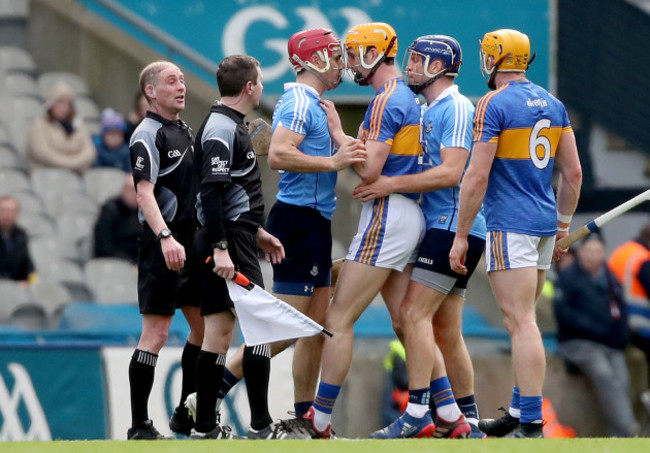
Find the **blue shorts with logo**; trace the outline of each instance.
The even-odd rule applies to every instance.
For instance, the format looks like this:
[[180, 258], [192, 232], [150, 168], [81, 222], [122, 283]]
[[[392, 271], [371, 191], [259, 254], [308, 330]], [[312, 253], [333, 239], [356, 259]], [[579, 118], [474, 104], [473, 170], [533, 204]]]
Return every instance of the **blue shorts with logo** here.
[[279, 264], [273, 264], [274, 278], [273, 291], [278, 294], [311, 296], [315, 288], [331, 286], [331, 269], [332, 265], [331, 254], [332, 246], [331, 221], [321, 215], [318, 210], [312, 208], [292, 205], [278, 201], [277, 200], [269, 214], [267, 221], [266, 230], [280, 240], [285, 250], [285, 259]]

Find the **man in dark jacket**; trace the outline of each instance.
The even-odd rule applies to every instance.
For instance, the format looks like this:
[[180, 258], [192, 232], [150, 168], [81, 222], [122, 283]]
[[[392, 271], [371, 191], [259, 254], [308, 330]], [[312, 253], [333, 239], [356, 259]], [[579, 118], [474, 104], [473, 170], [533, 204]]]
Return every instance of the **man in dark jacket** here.
[[114, 257], [124, 259], [136, 264], [138, 257], [137, 239], [142, 227], [138, 222], [136, 192], [130, 175], [127, 175], [121, 194], [117, 197], [110, 199], [103, 205], [94, 229], [94, 257]]
[[26, 284], [30, 276], [34, 271], [34, 266], [31, 260], [28, 249], [28, 239], [25, 231], [15, 224], [19, 214], [19, 202], [15, 198], [8, 196], [2, 196], [0, 199], [0, 278], [15, 280]]
[[625, 360], [624, 350], [630, 339], [630, 334], [627, 322], [627, 313], [620, 285], [605, 263], [605, 249], [601, 240], [595, 236], [590, 236], [580, 246], [577, 252], [577, 261], [569, 267], [559, 272], [554, 303], [554, 307], [558, 325], [559, 352], [569, 364], [574, 365], [592, 382], [608, 424], [609, 435], [617, 437], [632, 437], [638, 432], [638, 425], [634, 417], [629, 394], [629, 374]]

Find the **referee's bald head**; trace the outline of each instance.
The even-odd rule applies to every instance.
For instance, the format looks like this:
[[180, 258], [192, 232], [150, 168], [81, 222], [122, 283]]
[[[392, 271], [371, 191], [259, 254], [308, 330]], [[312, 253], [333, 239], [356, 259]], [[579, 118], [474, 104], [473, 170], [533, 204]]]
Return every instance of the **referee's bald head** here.
[[149, 85], [156, 87], [158, 82], [158, 75], [167, 68], [175, 68], [181, 70], [176, 65], [168, 61], [160, 60], [161, 61], [156, 61], [149, 64], [141, 71], [139, 78], [139, 84], [141, 93], [144, 95], [148, 103], [151, 104], [150, 92], [148, 94], [146, 87]]

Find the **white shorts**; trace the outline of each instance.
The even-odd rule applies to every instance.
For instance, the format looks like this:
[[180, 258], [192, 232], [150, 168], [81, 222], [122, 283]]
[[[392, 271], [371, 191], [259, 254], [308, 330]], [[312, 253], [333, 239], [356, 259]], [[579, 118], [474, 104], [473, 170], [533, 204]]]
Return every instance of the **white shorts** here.
[[425, 224], [423, 215], [417, 202], [398, 194], [392, 194], [387, 197], [374, 200], [363, 205], [357, 233], [351, 242], [346, 259], [374, 266], [402, 271], [408, 263], [414, 263], [417, 257], [417, 249], [425, 231]]
[[527, 267], [535, 267], [540, 270], [545, 270], [550, 268], [555, 244], [555, 236], [540, 237], [511, 232], [495, 231], [489, 231], [486, 238], [486, 247], [485, 251], [486, 255], [487, 271], [494, 271]]

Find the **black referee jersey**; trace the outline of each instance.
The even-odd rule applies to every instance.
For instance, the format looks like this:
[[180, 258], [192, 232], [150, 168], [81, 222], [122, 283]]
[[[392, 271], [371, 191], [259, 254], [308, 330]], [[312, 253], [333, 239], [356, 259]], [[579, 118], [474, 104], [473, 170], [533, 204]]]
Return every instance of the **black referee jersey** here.
[[[154, 193], [155, 197], [165, 222], [169, 224], [179, 224], [188, 222], [194, 218], [194, 206], [198, 187], [193, 166], [193, 137], [191, 129], [181, 120], [170, 121], [149, 110], [145, 119], [138, 125], [130, 140], [131, 163], [135, 184], [140, 180], [147, 180], [155, 184]], [[145, 224], [145, 219], [140, 208], [138, 212], [140, 223]]]
[[[243, 121], [244, 115], [218, 102], [211, 107], [210, 112], [198, 131], [195, 147], [195, 165], [200, 186], [197, 208], [198, 218], [202, 225], [207, 226], [213, 241], [225, 239], [223, 221], [236, 222], [255, 229], [262, 223], [264, 207], [260, 173], [255, 153], [246, 127]], [[215, 205], [214, 200], [218, 201], [221, 206]]]

